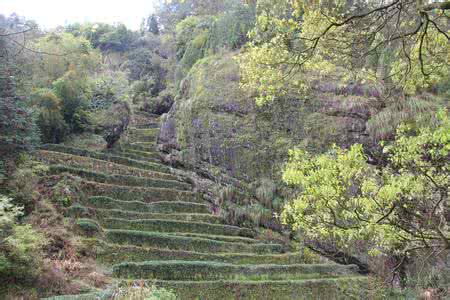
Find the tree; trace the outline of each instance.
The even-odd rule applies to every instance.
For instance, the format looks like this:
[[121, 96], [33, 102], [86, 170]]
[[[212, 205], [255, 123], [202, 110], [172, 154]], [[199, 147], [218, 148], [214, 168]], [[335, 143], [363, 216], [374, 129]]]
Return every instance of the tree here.
[[6, 170], [0, 170], [0, 172], [6, 171], [7, 174], [12, 172], [14, 160], [20, 152], [32, 150], [39, 142], [39, 136], [35, 121], [32, 112], [26, 105], [24, 100], [16, 95], [15, 79], [12, 72], [9, 68], [4, 69], [2, 64], [0, 68], [0, 155], [2, 163]]
[[148, 18], [147, 22], [147, 26], [148, 32], [150, 32], [154, 34], [155, 35], [159, 35], [159, 26], [157, 18], [155, 14], [153, 14]]
[[101, 61], [101, 53], [97, 50], [92, 48], [91, 42], [82, 36], [77, 37], [69, 33], [57, 33], [53, 32], [39, 39], [33, 44], [33, 48], [47, 54], [36, 54], [37, 58], [33, 66], [33, 86], [40, 88], [48, 88], [52, 86], [53, 82], [63, 76], [71, 68], [79, 73], [86, 74], [94, 73], [99, 68]]
[[361, 145], [354, 145], [348, 150], [334, 148], [327, 153], [315, 156], [299, 149], [290, 151], [290, 160], [285, 170], [283, 178], [286, 183], [301, 188], [301, 195], [285, 207], [283, 217], [284, 223], [292, 225], [294, 229], [301, 229], [306, 239], [324, 241], [332, 240], [340, 251], [351, 254], [355, 246], [364, 242], [370, 254], [386, 253], [400, 257], [399, 265], [408, 257], [421, 249], [450, 250], [450, 208], [448, 200], [448, 194], [450, 183], [450, 120], [446, 111], [440, 111], [438, 118], [439, 124], [436, 128], [426, 127], [416, 131], [405, 125], [398, 127], [396, 140], [383, 148], [388, 157], [386, 165], [377, 167], [369, 164]]
[[[308, 88], [307, 77], [299, 75], [308, 72], [323, 74], [338, 73], [348, 81], [378, 80], [390, 81], [403, 86], [406, 92], [413, 93], [418, 89], [430, 87], [449, 74], [449, 55], [448, 12], [450, 8], [450, 1], [432, 3], [414, 0], [370, 1], [311, 1], [289, 0], [267, 1], [258, 1], [258, 11], [257, 24], [252, 34], [253, 42], [241, 58], [244, 87], [255, 89], [259, 96], [259, 104], [273, 100], [275, 96], [288, 93], [290, 89], [303, 90]], [[343, 76], [346, 72], [351, 75]]]
[[83, 132], [84, 128], [88, 123], [87, 109], [92, 95], [91, 86], [86, 76], [76, 71], [74, 67], [70, 67], [67, 73], [53, 83], [53, 89], [55, 94], [61, 101], [61, 109], [64, 120], [68, 125], [71, 132]]
[[39, 114], [37, 121], [41, 136], [41, 141], [44, 143], [58, 143], [62, 142], [66, 133], [67, 133], [68, 127], [62, 115], [62, 101], [56, 96], [52, 90], [48, 89], [37, 89], [31, 96], [33, 105], [36, 107]]

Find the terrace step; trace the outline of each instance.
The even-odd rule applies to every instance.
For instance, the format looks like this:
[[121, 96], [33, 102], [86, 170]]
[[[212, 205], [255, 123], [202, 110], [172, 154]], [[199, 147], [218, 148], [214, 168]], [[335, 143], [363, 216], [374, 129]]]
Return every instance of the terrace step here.
[[145, 143], [147, 144], [135, 143], [120, 143], [121, 150], [122, 149], [128, 150], [127, 149], [145, 152], [153, 152], [156, 150], [156, 146], [155, 144], [151, 144]]
[[261, 264], [298, 264], [305, 263], [305, 257], [300, 253], [270, 254], [238, 253], [214, 253], [210, 252], [204, 253], [193, 251], [164, 249], [152, 247], [145, 247], [129, 245], [121, 245], [109, 243], [96, 239], [85, 239], [84, 243], [88, 249], [95, 251], [95, 255], [100, 262], [110, 265], [120, 263], [126, 261], [141, 262], [151, 260], [173, 260], [196, 261], [211, 261], [236, 264], [252, 264], [256, 265]]
[[97, 172], [121, 175], [125, 175], [158, 179], [182, 181], [182, 179], [178, 176], [170, 174], [146, 170], [121, 164], [89, 157], [81, 156], [59, 152], [40, 150], [37, 155], [38, 159], [48, 164], [58, 164], [70, 167], [82, 168]]
[[136, 128], [132, 129], [128, 129], [126, 134], [128, 142], [129, 141], [142, 142], [156, 142], [158, 136], [159, 130], [159, 128], [155, 128], [139, 129]]
[[210, 280], [292, 280], [309, 279], [332, 278], [344, 275], [350, 276], [356, 274], [357, 267], [354, 265], [320, 264], [262, 265], [237, 265], [225, 263], [202, 261], [148, 261], [144, 262], [125, 262], [113, 267], [113, 275], [119, 278], [138, 279], [148, 279], [193, 281]]
[[60, 145], [48, 144], [41, 146], [41, 149], [49, 151], [59, 152], [69, 154], [93, 158], [101, 160], [108, 161], [115, 163], [146, 170], [155, 171], [165, 173], [171, 173], [171, 168], [165, 165], [151, 162], [147, 162], [143, 161], [135, 160], [125, 157], [107, 153], [103, 152], [99, 152], [87, 150]]
[[114, 184], [118, 184], [126, 186], [138, 187], [157, 188], [162, 188], [182, 190], [191, 190], [191, 185], [181, 182], [173, 180], [153, 179], [154, 178], [132, 176], [128, 175], [106, 174], [106, 173], [90, 171], [89, 170], [71, 167], [60, 165], [50, 165], [49, 168], [51, 173], [55, 174], [64, 173], [70, 173], [77, 176], [84, 178], [90, 181], [93, 181], [101, 183]]
[[92, 181], [83, 180], [79, 183], [85, 193], [90, 196], [103, 196], [125, 201], [139, 201], [149, 203], [165, 201], [177, 201], [201, 203], [204, 201], [199, 194], [189, 191], [185, 191], [172, 189], [125, 186], [101, 183]]
[[239, 237], [254, 238], [256, 233], [253, 230], [229, 225], [215, 224], [196, 222], [191, 222], [171, 220], [153, 220], [149, 219], [141, 220], [132, 220], [108, 218], [101, 220], [100, 224], [107, 229], [119, 229], [139, 231], [164, 232], [167, 233], [193, 233], [210, 235], [229, 236], [227, 238], [241, 236]]
[[[54, 173], [66, 172], [81, 177], [81, 189], [90, 197], [81, 197], [80, 202], [67, 209], [67, 215], [76, 218], [75, 228], [84, 231], [88, 237], [82, 238], [85, 251], [94, 257], [117, 277], [116, 283], [128, 284], [130, 279], [137, 279], [142, 284], [149, 280], [148, 284], [174, 290], [181, 299], [209, 300], [322, 299], [367, 299], [367, 278], [356, 274], [357, 267], [332, 264], [305, 264], [316, 260], [302, 253], [283, 253], [288, 249], [288, 245], [259, 240], [253, 230], [225, 224], [224, 218], [211, 214], [211, 208], [199, 192], [193, 192], [188, 179], [176, 175], [172, 168], [161, 163], [156, 143], [159, 132], [159, 116], [138, 111], [132, 118], [131, 125], [112, 151], [104, 152], [92, 151], [58, 145], [45, 145], [39, 155], [40, 159], [50, 165], [50, 171]], [[93, 300], [112, 292], [108, 290], [103, 292], [76, 296], [65, 296], [54, 300], [80, 299]]]
[[113, 153], [117, 153], [118, 155], [138, 160], [148, 161], [161, 162], [161, 157], [160, 153], [156, 152], [149, 151], [145, 151], [130, 149], [124, 148], [126, 149], [118, 149], [113, 151]]
[[223, 218], [211, 214], [203, 213], [147, 213], [139, 211], [130, 211], [119, 209], [98, 209], [86, 207], [78, 205], [74, 205], [68, 209], [69, 215], [73, 217], [95, 217], [96, 219], [121, 218], [129, 220], [140, 220], [144, 219], [157, 220], [170, 220], [192, 222], [201, 222], [213, 224], [221, 224], [224, 222]]
[[281, 244], [252, 244], [228, 242], [214, 240], [205, 238], [193, 237], [185, 237], [164, 233], [124, 230], [117, 230], [106, 230], [106, 237], [109, 242], [121, 244], [126, 244], [138, 246], [150, 246], [164, 249], [194, 251], [206, 253], [215, 252], [223, 252], [234, 253], [238, 252], [243, 253], [280, 253], [283, 248]]
[[159, 128], [160, 126], [160, 124], [159, 123], [149, 122], [150, 123], [135, 124], [134, 127], [138, 129], [155, 128]]
[[205, 204], [182, 201], [163, 201], [148, 203], [140, 201], [132, 201], [134, 200], [127, 201], [119, 200], [108, 197], [100, 196], [94, 196], [85, 200], [85, 206], [101, 209], [108, 209], [126, 211], [130, 213], [140, 212], [141, 213], [162, 213], [166, 214], [175, 213], [190, 213], [205, 214], [210, 213], [209, 206]]
[[[147, 283], [148, 286], [155, 286], [175, 291], [179, 295], [183, 295], [183, 300], [253, 300], [257, 299], [262, 300], [305, 300], [316, 299], [325, 300], [348, 299], [368, 299], [368, 281], [366, 277], [358, 276], [343, 276], [338, 278], [311, 279], [295, 280], [260, 280], [256, 281], [244, 280], [191, 281], [172, 281], [152, 280]], [[104, 294], [102, 292], [82, 295], [72, 296], [60, 296], [44, 299], [47, 300], [96, 300]], [[124, 286], [130, 283], [128, 281], [123, 281]]]
[[261, 243], [262, 241], [255, 238], [254, 238], [239, 236], [216, 235], [203, 234], [201, 233], [183, 233], [185, 232], [180, 233], [176, 232], [178, 233], [171, 233], [169, 234], [174, 234], [180, 236], [191, 237], [195, 237], [211, 239], [219, 241], [230, 242], [237, 242], [241, 243], [254, 244]]
[[152, 280], [151, 284], [175, 291], [177, 295], [182, 295], [182, 300], [256, 300], [309, 300], [313, 299], [322, 300], [351, 299], [368, 299], [368, 282], [366, 277], [358, 276], [344, 276], [337, 278], [311, 279], [297, 280], [261, 280], [257, 281], [239, 280], [197, 281], [156, 281]]

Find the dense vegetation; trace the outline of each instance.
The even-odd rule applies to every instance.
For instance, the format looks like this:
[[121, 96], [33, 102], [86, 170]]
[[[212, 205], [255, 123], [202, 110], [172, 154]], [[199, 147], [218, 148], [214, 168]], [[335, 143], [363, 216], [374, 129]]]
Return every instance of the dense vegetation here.
[[[266, 249], [253, 244], [231, 244], [253, 237], [255, 229], [265, 239], [295, 246], [305, 262], [317, 262], [326, 258], [340, 264], [357, 264], [360, 273], [369, 276], [372, 297], [388, 298], [395, 294], [446, 298], [450, 291], [450, 205], [449, 201], [450, 123], [448, 113], [450, 93], [449, 1], [432, 2], [411, 0], [371, 1], [225, 0], [163, 0], [154, 13], [144, 19], [139, 31], [130, 30], [124, 24], [74, 23], [44, 32], [34, 21], [15, 15], [0, 17], [0, 296], [34, 298], [109, 288], [115, 299], [177, 299], [171, 291], [142, 283], [124, 287], [113, 286], [109, 277], [93, 262], [94, 256], [81, 237], [83, 231], [91, 237], [102, 234], [122, 245], [128, 238], [143, 244], [156, 241], [180, 251], [162, 250], [153, 256], [182, 257], [183, 246], [198, 252], [190, 265], [167, 263], [165, 267], [189, 273], [192, 278], [228, 278], [225, 272], [259, 272], [230, 264], [240, 261], [251, 264], [256, 258], [199, 252], [215, 249]], [[219, 216], [229, 224], [245, 227], [203, 225], [194, 219], [151, 222], [126, 222], [118, 218], [142, 213], [162, 215], [184, 210], [197, 215], [209, 210], [189, 189], [192, 182], [208, 201], [214, 215], [207, 218], [213, 224]], [[164, 280], [160, 263], [125, 263], [114, 268], [114, 272], [124, 277], [152, 272]], [[114, 210], [115, 217], [97, 215], [99, 222], [80, 217], [74, 224], [71, 215], [85, 216], [85, 204]], [[102, 232], [101, 225], [133, 230], [133, 234]], [[216, 238], [207, 242], [194, 235], [206, 230]], [[141, 113], [161, 121], [159, 125], [138, 118]], [[185, 232], [185, 237], [175, 239], [164, 232]], [[268, 263], [281, 264], [284, 258], [266, 257]], [[125, 142], [138, 139], [141, 144], [128, 149]], [[155, 141], [159, 155], [145, 150]], [[181, 175], [189, 174], [189, 183], [177, 181]], [[145, 255], [130, 248], [129, 257]], [[179, 202], [163, 203], [168, 194]], [[154, 231], [162, 233], [142, 235], [139, 230]], [[149, 193], [151, 187], [169, 190]], [[221, 263], [202, 263], [213, 257]], [[99, 260], [114, 260], [103, 253]], [[134, 213], [119, 211], [132, 206]], [[133, 121], [143, 128], [130, 128]]]

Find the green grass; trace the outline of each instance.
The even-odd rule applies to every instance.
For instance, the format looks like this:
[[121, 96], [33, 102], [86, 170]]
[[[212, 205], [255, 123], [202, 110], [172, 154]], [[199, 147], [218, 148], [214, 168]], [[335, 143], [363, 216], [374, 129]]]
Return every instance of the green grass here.
[[78, 205], [74, 205], [68, 209], [69, 215], [76, 218], [85, 215], [89, 215], [94, 217], [98, 219], [102, 219], [115, 218], [132, 220], [151, 219], [158, 220], [170, 220], [192, 222], [200, 222], [214, 224], [221, 224], [225, 221], [219, 216], [216, 216], [211, 214], [203, 213], [155, 213], [149, 213], [138, 211], [129, 211], [117, 209], [101, 209], [89, 208], [82, 206]]
[[156, 151], [156, 145], [154, 144], [145, 144], [143, 145], [139, 143], [120, 143], [120, 148], [123, 149], [128, 150], [132, 150], [146, 152], [151, 151], [149, 152]]
[[94, 220], [88, 219], [77, 219], [75, 223], [77, 228], [85, 235], [91, 237], [101, 232], [101, 228], [100, 227]]
[[179, 232], [175, 233], [172, 233], [180, 236], [191, 237], [195, 237], [212, 239], [214, 240], [228, 242], [236, 242], [253, 244], [257, 243], [261, 243], [263, 241], [257, 239], [239, 236], [232, 236], [218, 235], [214, 235], [198, 233], [190, 233]]
[[93, 196], [95, 197], [90, 197], [86, 200], [85, 205], [102, 209], [111, 209], [134, 212], [149, 213], [202, 213], [204, 214], [209, 213], [209, 206], [205, 204], [181, 201], [162, 201], [150, 203], [146, 203], [141, 201], [124, 201], [102, 196]]
[[122, 175], [127, 175], [141, 177], [146, 177], [156, 179], [173, 180], [182, 181], [182, 179], [178, 176], [166, 173], [151, 171], [116, 163], [111, 163], [113, 162], [98, 159], [59, 152], [41, 150], [37, 153], [36, 157], [43, 162], [49, 164], [62, 165], [70, 167], [86, 169], [102, 173]]
[[121, 244], [129, 244], [137, 246], [147, 246], [165, 249], [193, 251], [206, 253], [217, 252], [229, 252], [234, 253], [238, 252], [247, 253], [280, 253], [282, 250], [282, 245], [276, 244], [256, 244], [234, 243], [219, 241], [204, 238], [192, 237], [185, 237], [173, 235], [165, 233], [149, 232], [126, 230], [106, 230], [106, 237], [109, 242]]
[[126, 157], [116, 155], [103, 152], [90, 151], [88, 150], [71, 147], [60, 145], [50, 144], [41, 146], [41, 149], [49, 151], [59, 152], [98, 159], [112, 162], [142, 169], [166, 173], [170, 173], [171, 171], [170, 167], [161, 164], [149, 162], [140, 161], [131, 159]]
[[141, 160], [151, 160], [159, 162], [161, 161], [161, 155], [157, 152], [145, 151], [130, 149], [124, 148], [126, 149], [121, 149], [115, 150], [119, 155], [131, 158], [136, 157], [136, 159]]
[[62, 173], [67, 172], [95, 182], [113, 184], [131, 186], [144, 187], [165, 188], [170, 189], [189, 190], [192, 188], [189, 184], [173, 180], [153, 179], [154, 178], [132, 176], [128, 175], [111, 175], [106, 173], [90, 171], [85, 169], [71, 167], [60, 165], [49, 165], [49, 171], [54, 174]]
[[140, 187], [122, 186], [111, 184], [106, 184], [92, 181], [82, 180], [80, 185], [85, 193], [90, 196], [102, 196], [125, 201], [138, 201], [150, 203], [164, 201], [178, 201], [202, 203], [204, 200], [197, 193], [164, 188], [148, 188]]
[[194, 281], [201, 280], [272, 280], [305, 279], [335, 277], [341, 275], [356, 275], [356, 271], [357, 267], [353, 265], [347, 266], [332, 264], [317, 264], [313, 265], [307, 264], [277, 265], [237, 265], [225, 263], [204, 261], [148, 261], [139, 263], [131, 262], [122, 263], [113, 267], [113, 273], [115, 277], [135, 279], [137, 278], [167, 280], [190, 280]]
[[230, 280], [208, 281], [151, 281], [158, 286], [174, 290], [177, 295], [182, 295], [183, 300], [258, 300], [351, 300], [368, 299], [368, 288], [367, 278], [361, 277], [344, 277], [340, 278], [292, 280], [275, 281], [271, 280], [259, 281], [248, 281], [242, 280], [234, 281]]
[[215, 253], [217, 252], [202, 253], [194, 251], [176, 250], [164, 249], [152, 247], [142, 247], [130, 245], [125, 245], [111, 244], [98, 239], [85, 239], [84, 243], [89, 250], [94, 250], [96, 256], [99, 261], [105, 264], [116, 264], [125, 261], [130, 261], [139, 262], [151, 260], [174, 260], [197, 261], [212, 261], [236, 264], [295, 264], [308, 263], [300, 253], [272, 254], [238, 253]]
[[108, 218], [101, 221], [102, 226], [109, 229], [115, 229], [136, 230], [141, 231], [164, 232], [197, 233], [211, 235], [236, 236], [254, 238], [256, 234], [253, 230], [234, 226], [218, 224], [212, 224], [200, 222], [169, 220], [156, 220], [152, 219], [132, 220], [112, 218]]

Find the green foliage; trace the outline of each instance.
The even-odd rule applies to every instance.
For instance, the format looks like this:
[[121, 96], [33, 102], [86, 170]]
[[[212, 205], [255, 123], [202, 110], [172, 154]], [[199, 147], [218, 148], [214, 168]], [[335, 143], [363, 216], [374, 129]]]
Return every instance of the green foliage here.
[[17, 218], [22, 215], [22, 208], [14, 205], [11, 198], [0, 195], [0, 275], [2, 279], [0, 283], [0, 290], [8, 287], [8, 284], [16, 282], [23, 284], [30, 284], [37, 276], [42, 266], [42, 249], [47, 243], [46, 237], [32, 228], [31, 225], [21, 225], [17, 224]]
[[23, 212], [23, 208], [17, 206], [12, 203], [14, 201], [10, 198], [0, 194], [0, 228], [4, 229], [10, 227], [17, 221], [18, 217], [22, 216]]
[[54, 81], [64, 76], [69, 70], [75, 73], [88, 74], [98, 70], [101, 60], [101, 54], [97, 51], [93, 49], [89, 41], [83, 37], [76, 37], [69, 33], [51, 33], [36, 41], [34, 46], [37, 50], [56, 55], [43, 55], [38, 63], [33, 64], [33, 85], [37, 87], [50, 87]]
[[61, 99], [62, 105], [61, 109], [64, 119], [70, 128], [71, 132], [82, 132], [89, 122], [88, 120], [87, 109], [92, 96], [91, 86], [87, 78], [83, 74], [78, 73], [75, 69], [71, 69], [66, 73], [53, 83], [53, 88], [56, 95]]
[[68, 130], [68, 127], [61, 113], [62, 104], [60, 99], [49, 89], [38, 89], [33, 93], [31, 97], [33, 104], [37, 107], [39, 114], [37, 121], [41, 135], [41, 141], [45, 143], [58, 143], [62, 142]]
[[384, 147], [384, 151], [388, 157], [386, 165], [378, 169], [368, 164], [361, 145], [354, 145], [348, 150], [334, 148], [325, 154], [314, 156], [300, 149], [290, 151], [290, 159], [283, 177], [286, 183], [301, 188], [302, 194], [284, 208], [283, 219], [285, 223], [292, 225], [294, 229], [301, 229], [306, 238], [322, 240], [332, 240], [343, 249], [350, 252], [356, 241], [366, 241], [371, 248], [370, 253], [374, 255], [380, 252], [403, 254], [409, 255], [415, 249], [449, 247], [449, 227], [441, 225], [441, 221], [448, 212], [448, 208], [444, 204], [447, 200], [449, 181], [449, 171], [448, 156], [450, 148], [450, 122], [446, 111], [441, 111], [438, 118], [440, 123], [435, 127], [424, 127], [415, 132], [404, 124], [398, 128], [396, 140], [390, 145]]
[[247, 34], [253, 28], [255, 21], [255, 7], [252, 5], [246, 5], [240, 4], [216, 16], [210, 27], [207, 46], [210, 51], [216, 52], [224, 48], [231, 50], [238, 49], [248, 41]]
[[94, 109], [100, 109], [109, 108], [114, 102], [119, 101], [125, 101], [128, 99], [129, 87], [129, 83], [127, 77], [127, 73], [120, 71], [105, 71], [93, 78], [92, 89], [92, 100], [89, 106]]
[[76, 226], [82, 233], [83, 234], [89, 237], [91, 237], [97, 235], [101, 230], [100, 226], [94, 221], [89, 219], [78, 219], [76, 222]]
[[2, 268], [0, 268], [0, 274], [4, 280], [0, 285], [4, 287], [10, 282], [16, 282], [18, 281], [25, 285], [30, 284], [36, 279], [43, 265], [42, 261], [43, 257], [42, 249], [47, 244], [47, 240], [43, 234], [38, 232], [31, 227], [31, 225], [15, 225], [12, 229], [11, 233], [3, 240], [3, 244], [0, 250], [0, 259]]
[[120, 24], [113, 25], [105, 23], [91, 23], [87, 22], [82, 24], [78, 23], [71, 24], [65, 27], [66, 32], [70, 33], [77, 37], [82, 37], [90, 41], [90, 42], [94, 48], [98, 48], [105, 52], [110, 51], [114, 51], [123, 52], [129, 49], [135, 38], [133, 32], [126, 28], [124, 24]]
[[[335, 1], [331, 3], [278, 0], [279, 1], [264, 0], [257, 2], [257, 14], [256, 25], [250, 36], [252, 41], [240, 58], [242, 70], [242, 87], [254, 91], [258, 105], [268, 103], [283, 95], [305, 93], [311, 86], [311, 80], [316, 76], [321, 79], [326, 75], [337, 75], [340, 81], [368, 83], [389, 78], [406, 92], [412, 94], [417, 91], [432, 87], [448, 77], [448, 37], [445, 32], [445, 23], [429, 10], [421, 10], [422, 3], [418, 2], [407, 7], [396, 7], [392, 4], [385, 7], [379, 0], [360, 7], [347, 5], [345, 1]], [[382, 22], [374, 12], [384, 16], [394, 14], [399, 17]], [[415, 26], [418, 19], [420, 27]], [[396, 45], [396, 40], [403, 40]]]
[[22, 98], [18, 97], [15, 84], [15, 78], [11, 70], [5, 69], [6, 66], [0, 65], [0, 157], [6, 174], [12, 171], [5, 168], [12, 163], [20, 152], [32, 150], [39, 142], [39, 137], [35, 119], [30, 109]]
[[17, 164], [17, 168], [13, 174], [9, 177], [8, 184], [8, 188], [10, 191], [16, 205], [23, 207], [26, 215], [27, 215], [33, 211], [35, 205], [36, 187], [42, 175], [49, 169], [44, 165], [31, 159], [28, 155], [22, 154], [19, 159]]
[[147, 112], [159, 115], [169, 112], [169, 111], [172, 106], [174, 102], [174, 98], [175, 98], [173, 91], [170, 90], [170, 89], [166, 89], [160, 93], [157, 97], [153, 97], [146, 101], [143, 105], [143, 110]]

